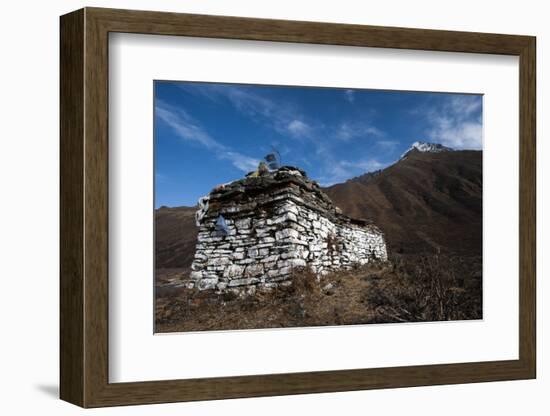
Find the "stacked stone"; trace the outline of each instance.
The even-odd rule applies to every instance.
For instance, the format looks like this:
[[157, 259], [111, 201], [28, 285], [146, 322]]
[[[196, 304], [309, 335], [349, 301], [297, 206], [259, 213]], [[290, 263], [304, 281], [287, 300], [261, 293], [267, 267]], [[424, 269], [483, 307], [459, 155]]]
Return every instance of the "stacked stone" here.
[[[276, 171], [260, 177], [248, 177], [213, 190], [210, 194], [207, 212], [202, 213], [195, 254], [188, 287], [192, 288], [253, 293], [257, 289], [273, 288], [278, 285], [289, 285], [293, 269], [299, 267], [309, 267], [318, 274], [349, 268], [375, 259], [383, 261], [387, 259], [386, 247], [383, 235], [377, 227], [365, 221], [352, 219], [342, 214], [322, 191], [317, 183], [308, 179], [304, 171], [290, 167], [283, 167]], [[219, 230], [216, 224], [220, 214], [225, 219], [225, 230]]]

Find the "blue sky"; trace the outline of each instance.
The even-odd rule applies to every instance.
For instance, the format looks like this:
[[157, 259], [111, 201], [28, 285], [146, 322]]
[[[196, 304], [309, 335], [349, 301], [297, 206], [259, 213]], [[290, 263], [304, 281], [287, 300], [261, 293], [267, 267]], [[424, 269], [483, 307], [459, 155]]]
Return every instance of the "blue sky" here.
[[482, 95], [476, 95], [330, 88], [290, 87], [213, 83], [200, 83], [156, 81], [154, 85], [155, 97], [154, 137], [155, 143], [155, 206], [194, 206], [200, 196], [207, 194], [214, 186], [240, 178], [255, 168], [260, 160], [275, 147], [280, 152], [283, 164], [298, 166], [325, 186], [342, 182], [367, 172], [383, 168], [393, 163], [416, 141], [437, 142], [456, 149], [482, 149]]

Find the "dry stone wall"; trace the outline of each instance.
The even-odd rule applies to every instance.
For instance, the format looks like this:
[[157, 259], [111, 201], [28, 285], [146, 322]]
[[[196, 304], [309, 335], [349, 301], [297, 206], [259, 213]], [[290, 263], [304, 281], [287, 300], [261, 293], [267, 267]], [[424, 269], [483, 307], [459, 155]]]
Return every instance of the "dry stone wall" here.
[[[309, 267], [319, 275], [333, 271], [350, 268], [374, 260], [387, 261], [386, 245], [382, 233], [375, 225], [349, 218], [341, 214], [315, 182], [308, 180], [304, 172], [294, 168], [283, 168], [267, 177], [248, 178], [226, 185], [210, 194], [206, 208], [199, 214], [200, 222], [196, 250], [188, 287], [195, 287], [201, 290], [210, 289], [253, 293], [257, 289], [266, 289], [281, 285], [290, 285], [293, 268]], [[224, 229], [220, 231], [219, 222], [220, 215], [224, 221]]]

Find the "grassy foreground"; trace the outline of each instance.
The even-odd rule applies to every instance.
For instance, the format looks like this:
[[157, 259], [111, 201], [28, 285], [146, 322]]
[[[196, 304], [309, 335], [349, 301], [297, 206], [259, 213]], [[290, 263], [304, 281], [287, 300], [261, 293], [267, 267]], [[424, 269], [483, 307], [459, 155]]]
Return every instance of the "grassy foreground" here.
[[[165, 284], [156, 288], [155, 320], [155, 332], [172, 332], [297, 327], [403, 322], [418, 322], [482, 319], [482, 278], [480, 257], [453, 257], [440, 255], [410, 256], [396, 255], [387, 263], [370, 264], [356, 269], [323, 276], [319, 281], [309, 269], [295, 270], [291, 286], [278, 288], [269, 292], [257, 292], [253, 295], [242, 297], [231, 294], [217, 294], [212, 291], [201, 292]], [[157, 282], [167, 280], [166, 276], [177, 276], [178, 270], [157, 271]]]

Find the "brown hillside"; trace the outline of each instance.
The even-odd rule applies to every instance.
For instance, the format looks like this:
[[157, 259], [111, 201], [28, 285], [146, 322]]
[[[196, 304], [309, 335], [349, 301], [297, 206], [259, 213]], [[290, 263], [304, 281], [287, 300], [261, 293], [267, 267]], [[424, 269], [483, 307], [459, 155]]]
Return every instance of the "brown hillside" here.
[[196, 211], [197, 207], [176, 207], [172, 208], [162, 207], [155, 211], [155, 266], [157, 269], [166, 268], [182, 268], [187, 272], [191, 265], [193, 259], [198, 229], [195, 224], [195, 220], [194, 215]]
[[385, 233], [391, 250], [408, 253], [416, 253], [440, 249], [451, 253], [481, 255], [482, 233], [482, 153], [478, 151], [459, 151], [436, 153], [422, 153], [415, 150], [397, 163], [375, 174], [366, 174], [343, 183], [324, 189], [331, 199], [349, 216], [372, 219]]

